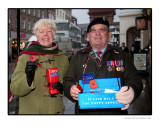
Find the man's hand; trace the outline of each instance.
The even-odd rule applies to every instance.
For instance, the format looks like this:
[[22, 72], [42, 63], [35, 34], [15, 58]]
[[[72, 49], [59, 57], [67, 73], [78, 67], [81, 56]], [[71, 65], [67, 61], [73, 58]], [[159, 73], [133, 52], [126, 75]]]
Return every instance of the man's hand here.
[[78, 93], [82, 92], [77, 88], [77, 85], [72, 85], [71, 89], [70, 90], [70, 95], [71, 95], [73, 99], [78, 101]]
[[134, 92], [132, 88], [130, 86], [128, 89], [128, 86], [123, 86], [120, 90], [120, 91], [116, 93], [116, 98], [119, 103], [125, 104], [125, 107], [123, 108], [121, 108], [121, 110], [125, 110], [129, 108], [130, 103], [133, 101], [134, 97]]

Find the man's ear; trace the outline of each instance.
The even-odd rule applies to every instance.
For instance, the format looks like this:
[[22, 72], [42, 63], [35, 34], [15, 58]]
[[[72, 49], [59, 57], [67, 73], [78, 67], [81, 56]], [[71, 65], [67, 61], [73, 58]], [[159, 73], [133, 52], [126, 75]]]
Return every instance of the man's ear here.
[[108, 34], [108, 41], [110, 41], [112, 35], [110, 31]]

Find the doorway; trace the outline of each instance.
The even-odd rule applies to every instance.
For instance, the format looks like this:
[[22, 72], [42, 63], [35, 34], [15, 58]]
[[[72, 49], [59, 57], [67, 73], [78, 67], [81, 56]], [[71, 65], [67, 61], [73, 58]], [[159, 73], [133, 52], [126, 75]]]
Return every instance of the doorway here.
[[128, 29], [127, 32], [127, 46], [129, 50], [129, 53], [131, 51], [131, 47], [135, 45], [135, 39], [138, 37], [140, 40], [140, 31], [135, 28], [136, 27], [132, 27]]

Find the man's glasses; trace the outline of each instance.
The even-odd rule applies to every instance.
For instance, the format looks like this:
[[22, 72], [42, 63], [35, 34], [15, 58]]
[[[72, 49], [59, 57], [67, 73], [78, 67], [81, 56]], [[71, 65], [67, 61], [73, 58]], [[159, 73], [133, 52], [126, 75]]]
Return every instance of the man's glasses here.
[[105, 31], [109, 29], [104, 28], [94, 29], [96, 28], [92, 28], [88, 31], [91, 33], [97, 33], [95, 32], [104, 33], [107, 32]]

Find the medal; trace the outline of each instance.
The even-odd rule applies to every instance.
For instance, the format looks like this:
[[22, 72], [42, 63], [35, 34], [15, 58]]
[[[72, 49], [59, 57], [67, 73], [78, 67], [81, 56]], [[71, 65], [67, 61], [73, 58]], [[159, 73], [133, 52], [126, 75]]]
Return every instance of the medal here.
[[121, 66], [121, 71], [123, 72], [124, 71], [124, 67]]
[[123, 60], [120, 61], [121, 66], [121, 70], [123, 73], [124, 69], [123, 64]]
[[115, 71], [116, 67], [115, 69], [115, 61], [111, 61], [112, 71]]
[[121, 67], [116, 67], [117, 72], [118, 71], [121, 71]]
[[115, 60], [116, 69], [117, 71], [121, 71], [120, 62], [118, 59], [116, 62]]
[[112, 67], [110, 66], [108, 66], [108, 71], [112, 71]]
[[115, 61], [111, 61], [112, 72], [113, 71], [115, 71]]
[[112, 61], [107, 61], [108, 71], [112, 71], [111, 62]]

